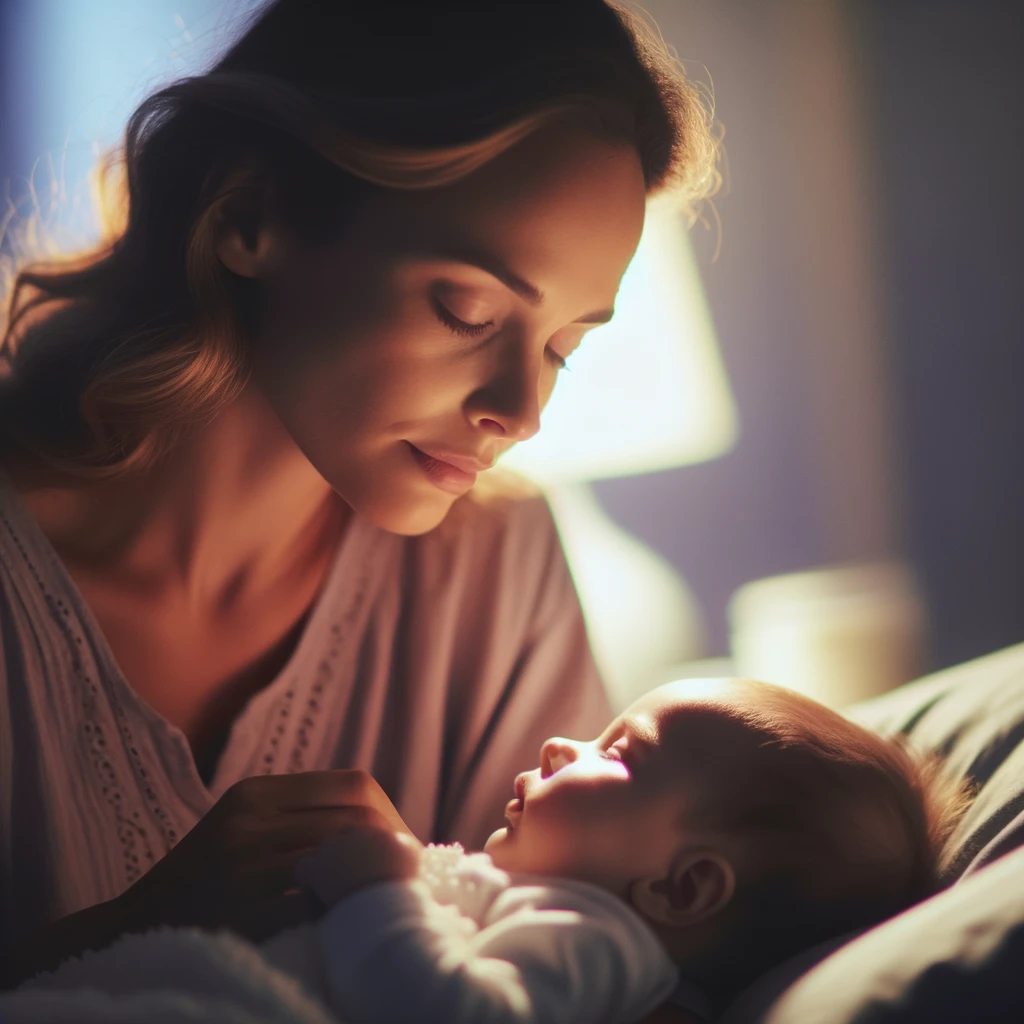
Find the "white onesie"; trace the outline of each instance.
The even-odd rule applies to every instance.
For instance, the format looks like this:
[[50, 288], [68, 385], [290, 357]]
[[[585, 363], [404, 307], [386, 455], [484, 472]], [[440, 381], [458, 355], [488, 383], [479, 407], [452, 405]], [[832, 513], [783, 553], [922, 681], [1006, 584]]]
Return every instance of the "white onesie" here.
[[668, 1000], [706, 1019], [710, 1016], [697, 991], [678, 980], [675, 967], [648, 926], [620, 900], [600, 888], [569, 880], [509, 875], [495, 868], [488, 854], [466, 855], [458, 845], [425, 848], [417, 880], [371, 885], [335, 905], [317, 923], [293, 926], [258, 947], [228, 932], [210, 933], [194, 928], [161, 928], [142, 935], [126, 935], [106, 949], [67, 960], [55, 973], [41, 975], [17, 991], [0, 996], [0, 1017], [12, 1024], [45, 1021], [55, 1024], [226, 1023], [327, 1024], [328, 1019], [346, 1024], [461, 1024], [589, 1024], [629, 1024]]
[[516, 1021], [537, 1024], [623, 1024], [640, 1019], [677, 993], [676, 1003], [704, 1016], [698, 994], [681, 989], [677, 969], [647, 924], [621, 900], [596, 886], [568, 879], [510, 875], [496, 868], [487, 853], [466, 854], [459, 844], [425, 847], [416, 880], [372, 885], [335, 905], [316, 925], [321, 977], [328, 991], [319, 995], [348, 1024], [385, 1021], [448, 1024], [511, 1024]]

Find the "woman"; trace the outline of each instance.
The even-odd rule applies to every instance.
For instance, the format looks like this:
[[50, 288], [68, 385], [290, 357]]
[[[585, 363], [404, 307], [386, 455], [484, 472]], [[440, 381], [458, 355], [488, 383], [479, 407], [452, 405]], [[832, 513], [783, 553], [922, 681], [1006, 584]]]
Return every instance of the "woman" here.
[[521, 490], [475, 479], [513, 444], [534, 434], [558, 372], [589, 327], [610, 317], [619, 281], [640, 237], [646, 195], [669, 184], [693, 199], [711, 188], [715, 148], [696, 94], [625, 13], [598, 0], [537, 4], [346, 4], [277, 0], [207, 74], [177, 83], [144, 102], [127, 127], [119, 213], [103, 246], [79, 259], [22, 271], [10, 299], [0, 420], [0, 643], [0, 901], [7, 984], [130, 930], [168, 923], [226, 926], [259, 938], [308, 913], [290, 873], [301, 855], [348, 821], [369, 820], [428, 839], [479, 844], [495, 825], [511, 778], [532, 761], [544, 735], [595, 733], [609, 717], [572, 586], [545, 503]]

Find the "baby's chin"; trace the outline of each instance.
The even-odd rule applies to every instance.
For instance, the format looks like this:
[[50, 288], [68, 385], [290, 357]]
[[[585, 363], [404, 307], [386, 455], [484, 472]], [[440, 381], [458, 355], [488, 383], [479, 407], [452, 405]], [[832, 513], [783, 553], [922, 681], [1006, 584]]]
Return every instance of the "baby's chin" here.
[[515, 858], [512, 854], [511, 845], [512, 829], [508, 827], [503, 827], [492, 833], [483, 846], [484, 852], [489, 854], [495, 866], [504, 870], [512, 870]]

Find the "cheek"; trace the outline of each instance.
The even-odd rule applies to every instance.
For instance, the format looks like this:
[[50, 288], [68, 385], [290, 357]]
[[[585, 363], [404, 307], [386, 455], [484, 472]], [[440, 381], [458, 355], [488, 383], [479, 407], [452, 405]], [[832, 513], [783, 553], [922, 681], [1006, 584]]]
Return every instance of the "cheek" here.
[[371, 254], [358, 254], [349, 247], [312, 250], [301, 249], [290, 253], [276, 272], [261, 284], [261, 321], [258, 332], [257, 345], [266, 361], [279, 365], [295, 364], [316, 366], [330, 363], [339, 351], [358, 346], [360, 340], [387, 332], [396, 320], [403, 317], [403, 296], [385, 258]]
[[540, 382], [538, 389], [538, 400], [540, 405], [541, 411], [546, 407], [552, 396], [557, 382], [558, 374], [557, 370], [553, 369], [543, 373]]
[[254, 354], [254, 374], [285, 420], [308, 423], [308, 430], [335, 436], [342, 429], [349, 435], [403, 426], [450, 413], [459, 396], [460, 376], [436, 331], [410, 301], [403, 303], [397, 299], [386, 310], [340, 304], [290, 317], [282, 308], [268, 324], [266, 335]]
[[554, 786], [530, 809], [535, 825], [555, 835], [573, 836], [594, 828], [607, 818], [610, 806], [614, 803], [614, 787], [605, 783], [593, 785], [579, 784]]

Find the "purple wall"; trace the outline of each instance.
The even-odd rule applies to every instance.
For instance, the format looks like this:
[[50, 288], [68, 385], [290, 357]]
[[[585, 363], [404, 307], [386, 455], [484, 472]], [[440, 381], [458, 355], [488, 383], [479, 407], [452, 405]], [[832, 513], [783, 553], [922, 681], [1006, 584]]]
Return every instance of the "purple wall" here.
[[930, 599], [935, 663], [945, 665], [1024, 639], [1024, 163], [1024, 4], [1016, 0], [902, 0], [865, 3], [858, 38], [861, 74], [872, 98], [885, 245], [887, 297], [893, 331], [892, 366], [898, 394], [899, 439], [906, 475], [905, 543]]
[[[898, 529], [895, 551], [906, 556], [919, 576], [931, 618], [931, 667], [940, 667], [1024, 639], [1024, 135], [1024, 5], [1018, 0], [852, 0], [845, 4], [849, 51], [864, 105], [865, 159], [873, 182], [874, 261], [880, 282], [893, 428], [889, 431]], [[665, 33], [683, 56], [698, 55], [713, 71], [719, 117], [725, 122], [734, 187], [719, 202], [724, 228], [721, 258], [712, 264], [699, 230], [695, 235], [713, 315], [737, 400], [744, 435], [736, 449], [719, 461], [654, 476], [601, 483], [597, 492], [612, 515], [670, 559], [692, 584], [708, 615], [714, 653], [726, 650], [725, 602], [735, 587], [752, 577], [871, 554], [838, 547], [830, 540], [808, 451], [814, 425], [801, 416], [802, 356], [794, 341], [794, 254], [780, 202], [787, 174], [799, 171], [784, 143], [786, 112], [780, 109], [778, 62], [788, 59], [768, 15], [779, 4], [738, 1], [730, 6], [685, 0], [676, 8], [687, 35]], [[846, 242], [823, 237], [820, 258]]]

